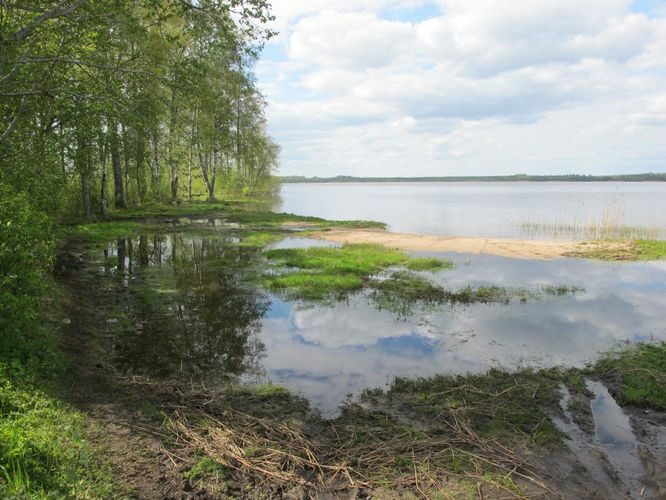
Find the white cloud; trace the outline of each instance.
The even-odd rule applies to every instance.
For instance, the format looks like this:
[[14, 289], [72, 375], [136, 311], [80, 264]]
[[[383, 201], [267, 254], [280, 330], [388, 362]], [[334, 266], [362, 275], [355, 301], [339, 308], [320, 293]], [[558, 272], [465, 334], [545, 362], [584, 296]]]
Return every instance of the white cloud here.
[[283, 147], [282, 173], [313, 175], [417, 175], [472, 174], [559, 171], [589, 173], [665, 169], [658, 159], [666, 157], [666, 147], [657, 139], [666, 133], [663, 89], [666, 83], [666, 20], [653, 13], [632, 12], [630, 0], [526, 0], [520, 3], [503, 0], [440, 0], [425, 19], [412, 23], [408, 8], [424, 8], [435, 2], [323, 0], [318, 2], [281, 2], [274, 8], [283, 32], [275, 43], [282, 46], [285, 58], [260, 62], [258, 77], [270, 100], [269, 119], [271, 130]]

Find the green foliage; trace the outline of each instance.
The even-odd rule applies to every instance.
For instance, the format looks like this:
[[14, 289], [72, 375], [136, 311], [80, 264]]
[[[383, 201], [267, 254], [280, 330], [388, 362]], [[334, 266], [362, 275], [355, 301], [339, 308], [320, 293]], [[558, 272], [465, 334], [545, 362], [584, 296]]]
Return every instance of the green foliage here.
[[615, 395], [619, 400], [621, 404], [627, 404], [659, 410], [666, 410], [666, 343], [658, 344], [642, 344], [624, 348], [608, 353], [596, 363], [594, 370], [600, 377], [614, 381], [619, 381], [619, 385], [614, 389]]
[[0, 180], [30, 195], [35, 206], [53, 215], [68, 212], [91, 214], [152, 201], [173, 201], [202, 195], [212, 199], [224, 192], [247, 195], [273, 192], [276, 184], [270, 173], [277, 168], [279, 149], [267, 134], [264, 99], [257, 87], [252, 69], [264, 42], [274, 34], [266, 25], [272, 18], [267, 0], [184, 2], [180, 0], [116, 0], [112, 2], [87, 0], [60, 5], [48, 0], [0, 4], [0, 160]]
[[15, 193], [10, 187], [0, 184], [0, 361], [4, 360], [16, 364], [41, 363], [46, 357], [40, 352], [45, 345], [46, 340], [38, 324], [38, 313], [43, 294], [46, 288], [44, 275], [51, 269], [55, 248], [51, 223], [45, 215], [33, 208], [26, 195]]

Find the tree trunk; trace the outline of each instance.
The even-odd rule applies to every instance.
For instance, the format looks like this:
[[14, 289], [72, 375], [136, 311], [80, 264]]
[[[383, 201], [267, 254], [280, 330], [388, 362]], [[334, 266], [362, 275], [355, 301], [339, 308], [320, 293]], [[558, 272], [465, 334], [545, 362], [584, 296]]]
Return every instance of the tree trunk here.
[[142, 127], [139, 127], [137, 131], [137, 139], [135, 156], [136, 164], [136, 178], [137, 190], [140, 203], [144, 202], [146, 192], [146, 188], [142, 178], [143, 176], [143, 167], [145, 159], [145, 151], [146, 147], [145, 140], [145, 133]]
[[91, 206], [90, 191], [90, 184], [89, 173], [86, 171], [80, 173], [82, 194], [83, 207], [86, 218], [90, 218], [92, 214]]
[[101, 180], [100, 195], [100, 211], [102, 215], [105, 215], [107, 211], [107, 200], [106, 196], [107, 188], [107, 155], [105, 141], [102, 139], [100, 142], [100, 162], [102, 166]]
[[118, 132], [116, 123], [112, 121], [109, 123], [111, 156], [114, 182], [114, 204], [115, 208], [126, 208], [124, 189], [124, 184], [119, 146]]
[[210, 158], [206, 155], [199, 151], [199, 161], [200, 167], [205, 184], [208, 191], [208, 199], [213, 201], [214, 197], [214, 184], [215, 180], [213, 176], [209, 176], [209, 172]]
[[128, 136], [127, 131], [125, 125], [121, 123], [121, 132], [123, 153], [124, 165], [124, 188], [125, 200], [126, 204], [130, 204], [130, 151], [128, 142]]
[[157, 193], [159, 185], [159, 149], [158, 151], [159, 145], [157, 134], [157, 130], [153, 130], [151, 140], [152, 153], [151, 168], [151, 187], [153, 193]]
[[172, 202], [176, 202], [178, 197], [178, 191], [179, 177], [178, 166], [174, 154], [174, 144], [176, 136], [177, 117], [178, 113], [176, 105], [176, 95], [175, 90], [172, 90], [171, 103], [171, 118], [169, 128], [168, 153], [167, 153], [170, 172], [171, 190], [171, 196]]
[[192, 198], [192, 174], [193, 152], [193, 148], [191, 143], [189, 148], [188, 163], [188, 198], [191, 202]]

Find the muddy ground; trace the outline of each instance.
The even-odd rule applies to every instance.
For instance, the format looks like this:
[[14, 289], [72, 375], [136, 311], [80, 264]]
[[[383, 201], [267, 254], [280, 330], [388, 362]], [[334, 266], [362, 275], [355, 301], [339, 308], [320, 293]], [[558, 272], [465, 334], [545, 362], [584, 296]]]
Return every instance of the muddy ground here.
[[[632, 408], [623, 409], [630, 419], [636, 446], [627, 453], [609, 453], [609, 446], [600, 442], [591, 405], [593, 393], [583, 390], [573, 393], [561, 408], [549, 408], [557, 427], [569, 435], [562, 442], [539, 446], [519, 436], [510, 444], [480, 437], [461, 419], [453, 430], [449, 419], [427, 418], [394, 396], [379, 394], [348, 406], [335, 421], [324, 420], [299, 397], [283, 393], [257, 394], [229, 386], [207, 387], [194, 380], [158, 380], [141, 377], [127, 377], [112, 364], [113, 335], [109, 331], [109, 307], [125, 299], [98, 284], [79, 242], [69, 241], [60, 248], [60, 278], [66, 299], [67, 322], [63, 348], [72, 365], [68, 400], [87, 416], [86, 435], [97, 451], [107, 458], [121, 498], [542, 498], [666, 498], [666, 413]], [[456, 454], [456, 445], [467, 459], [453, 467], [448, 455]], [[606, 380], [611, 393], [617, 390], [618, 381]]]

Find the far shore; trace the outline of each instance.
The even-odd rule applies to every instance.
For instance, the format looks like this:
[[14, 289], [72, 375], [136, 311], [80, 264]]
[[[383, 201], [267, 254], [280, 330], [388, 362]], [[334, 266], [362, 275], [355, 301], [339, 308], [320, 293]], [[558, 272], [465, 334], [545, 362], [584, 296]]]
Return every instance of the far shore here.
[[600, 249], [618, 256], [615, 260], [630, 260], [632, 245], [630, 241], [582, 243], [578, 241], [544, 240], [526, 240], [472, 237], [454, 237], [401, 233], [371, 229], [332, 229], [327, 231], [319, 231], [309, 234], [314, 238], [343, 244], [350, 243], [354, 244], [371, 243], [408, 251], [450, 252], [476, 254], [487, 254], [508, 257], [530, 259], [552, 259], [568, 257], [583, 257], [596, 254]]

